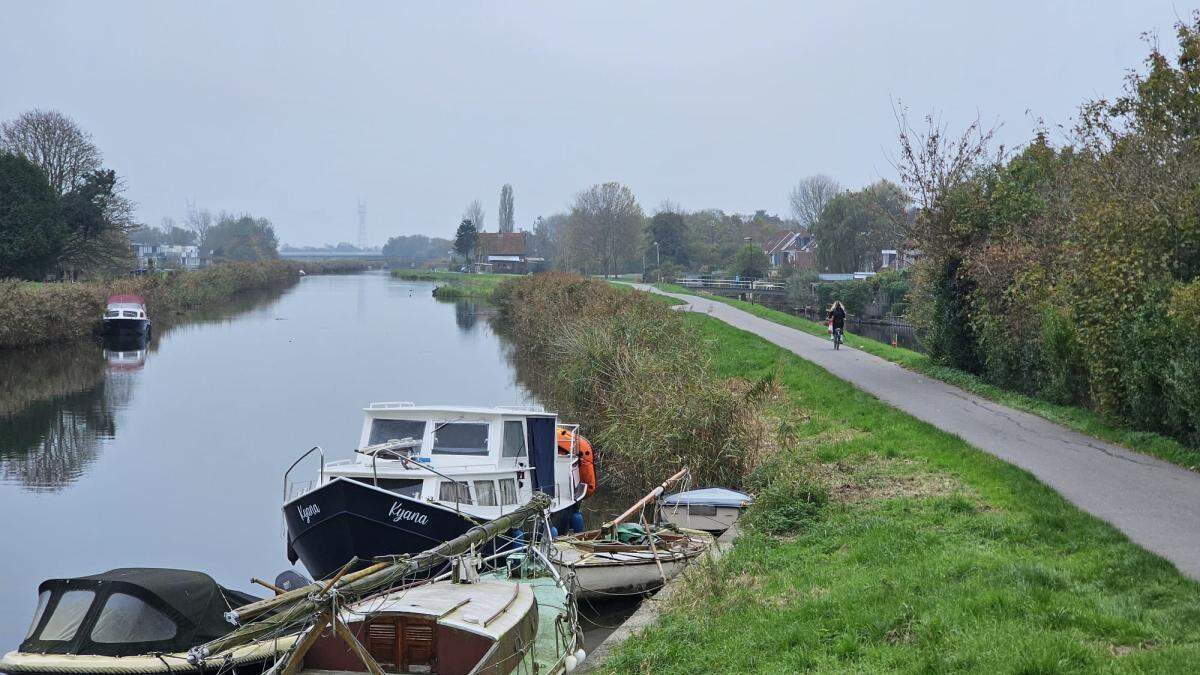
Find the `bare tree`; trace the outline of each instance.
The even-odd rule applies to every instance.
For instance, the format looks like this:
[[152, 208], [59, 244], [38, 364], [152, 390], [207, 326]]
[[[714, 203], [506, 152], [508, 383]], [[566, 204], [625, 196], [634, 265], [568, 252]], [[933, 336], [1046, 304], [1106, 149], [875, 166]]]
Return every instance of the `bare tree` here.
[[598, 271], [607, 276], [617, 272], [633, 258], [643, 226], [644, 214], [631, 189], [614, 181], [594, 186], [576, 196], [567, 225], [567, 239], [573, 263], [585, 272]]
[[931, 114], [924, 117], [925, 128], [919, 132], [910, 124], [905, 108], [894, 108], [900, 146], [899, 157], [890, 159], [903, 185], [918, 209], [916, 216], [905, 223], [908, 237], [923, 248], [924, 253], [956, 250], [965, 247], [962, 229], [954, 227], [955, 205], [948, 197], [955, 188], [965, 183], [984, 166], [1002, 164], [1006, 155], [1005, 147], [999, 146], [993, 155], [990, 148], [997, 127], [984, 127], [978, 116], [959, 135], [951, 135], [948, 125]]
[[25, 112], [15, 119], [0, 123], [0, 149], [26, 158], [44, 171], [51, 185], [60, 196], [72, 190], [86, 175], [101, 168], [102, 155], [93, 143], [90, 135], [85, 132], [69, 117], [57, 111], [36, 109]]
[[195, 233], [197, 242], [203, 244], [204, 241], [209, 231], [215, 224], [216, 220], [211, 212], [206, 209], [197, 209], [194, 202], [188, 201], [186, 207], [186, 212], [184, 220], [184, 227], [189, 230]]
[[505, 184], [501, 190], [499, 206], [499, 224], [498, 231], [502, 233], [512, 233], [514, 230], [514, 207], [513, 190], [511, 184]]
[[477, 232], [484, 232], [484, 211], [481, 203], [477, 198], [468, 204], [463, 214], [463, 219], [470, 220]]
[[841, 189], [839, 184], [835, 179], [823, 174], [817, 174], [803, 179], [793, 188], [790, 194], [790, 202], [793, 214], [798, 221], [805, 227], [811, 229], [816, 223], [825, 207]]

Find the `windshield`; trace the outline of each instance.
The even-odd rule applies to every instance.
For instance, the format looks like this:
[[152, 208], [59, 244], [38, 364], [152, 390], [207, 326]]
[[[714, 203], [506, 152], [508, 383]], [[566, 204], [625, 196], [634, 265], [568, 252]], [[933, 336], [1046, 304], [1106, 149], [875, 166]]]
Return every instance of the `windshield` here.
[[75, 590], [64, 592], [59, 599], [40, 636], [40, 640], [57, 641], [63, 641], [70, 640], [74, 637], [94, 598], [94, 592], [89, 590]]
[[487, 455], [488, 427], [487, 423], [448, 423], [441, 426], [435, 434], [432, 452], [437, 454]]
[[425, 426], [426, 422], [422, 420], [409, 420], [375, 419], [372, 425], [368, 441], [369, 446], [392, 440], [400, 440], [411, 438], [419, 441], [423, 440]]

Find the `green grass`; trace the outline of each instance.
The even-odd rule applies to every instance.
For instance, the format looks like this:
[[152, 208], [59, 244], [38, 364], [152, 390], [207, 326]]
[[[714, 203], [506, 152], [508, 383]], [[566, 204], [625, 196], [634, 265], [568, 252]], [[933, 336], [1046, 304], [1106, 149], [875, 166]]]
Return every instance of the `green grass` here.
[[443, 299], [475, 298], [486, 299], [491, 298], [497, 287], [507, 279], [518, 278], [523, 275], [487, 274], [470, 274], [458, 272], [396, 269], [391, 272], [392, 277], [405, 280], [440, 282], [435, 291], [437, 297]]
[[[937, 364], [929, 356], [907, 349], [896, 347], [871, 339], [846, 333], [845, 344], [1010, 407], [1037, 415], [1072, 429], [1193, 470], [1200, 468], [1200, 449], [1192, 448], [1175, 440], [1156, 433], [1136, 430], [1113, 423], [1095, 412], [1083, 407], [1057, 404], [994, 386], [969, 373]], [[704, 298], [720, 301], [762, 318], [808, 333], [823, 337], [827, 335], [827, 329], [822, 324], [753, 303], [703, 293]], [[668, 292], [698, 295], [696, 290], [672, 284], [656, 284], [655, 287]]]
[[609, 672], [974, 672], [1041, 673], [1078, 672], [1190, 672], [1200, 660], [1200, 585], [1182, 577], [1170, 564], [1136, 546], [1110, 526], [1083, 513], [1025, 473], [879, 401], [825, 371], [764, 340], [703, 315], [688, 315], [687, 320], [710, 345], [717, 369], [728, 378], [775, 377], [783, 392], [772, 408], [789, 440], [785, 456], [803, 462], [828, 485], [832, 500], [796, 532], [781, 539], [749, 530], [721, 561], [698, 571], [656, 624], [622, 646], [604, 668]]

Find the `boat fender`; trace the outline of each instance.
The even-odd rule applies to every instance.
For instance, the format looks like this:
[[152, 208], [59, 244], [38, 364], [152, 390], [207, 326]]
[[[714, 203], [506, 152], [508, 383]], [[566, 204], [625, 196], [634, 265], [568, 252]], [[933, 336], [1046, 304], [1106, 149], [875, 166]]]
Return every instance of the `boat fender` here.
[[568, 654], [564, 659], [564, 668], [565, 672], [573, 672], [577, 667], [578, 663], [576, 657], [572, 654]]
[[582, 664], [585, 660], [586, 656], [586, 652], [582, 648], [574, 652], [574, 657], [575, 655], [578, 664]]
[[558, 536], [558, 530], [555, 526], [551, 526], [550, 531], [551, 529], [551, 534], [552, 538], [557, 538]]
[[585, 531], [585, 524], [583, 514], [576, 510], [570, 517], [570, 529], [575, 532], [581, 532]]

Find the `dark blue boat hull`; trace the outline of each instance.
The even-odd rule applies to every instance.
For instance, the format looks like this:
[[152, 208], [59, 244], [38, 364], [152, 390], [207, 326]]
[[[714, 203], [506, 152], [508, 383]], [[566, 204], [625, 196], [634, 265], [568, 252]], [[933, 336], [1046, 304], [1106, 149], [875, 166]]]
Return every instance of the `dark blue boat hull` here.
[[[337, 478], [284, 506], [284, 515], [288, 533], [288, 557], [291, 562], [301, 561], [312, 576], [318, 579], [331, 575], [353, 558], [364, 560], [384, 556], [419, 553], [463, 534], [477, 523], [464, 514], [429, 502], [424, 502], [345, 478]], [[552, 526], [565, 532], [576, 506], [572, 505], [552, 514]], [[490, 545], [483, 553], [489, 555], [498, 549]], [[502, 546], [506, 542], [493, 542]]]

